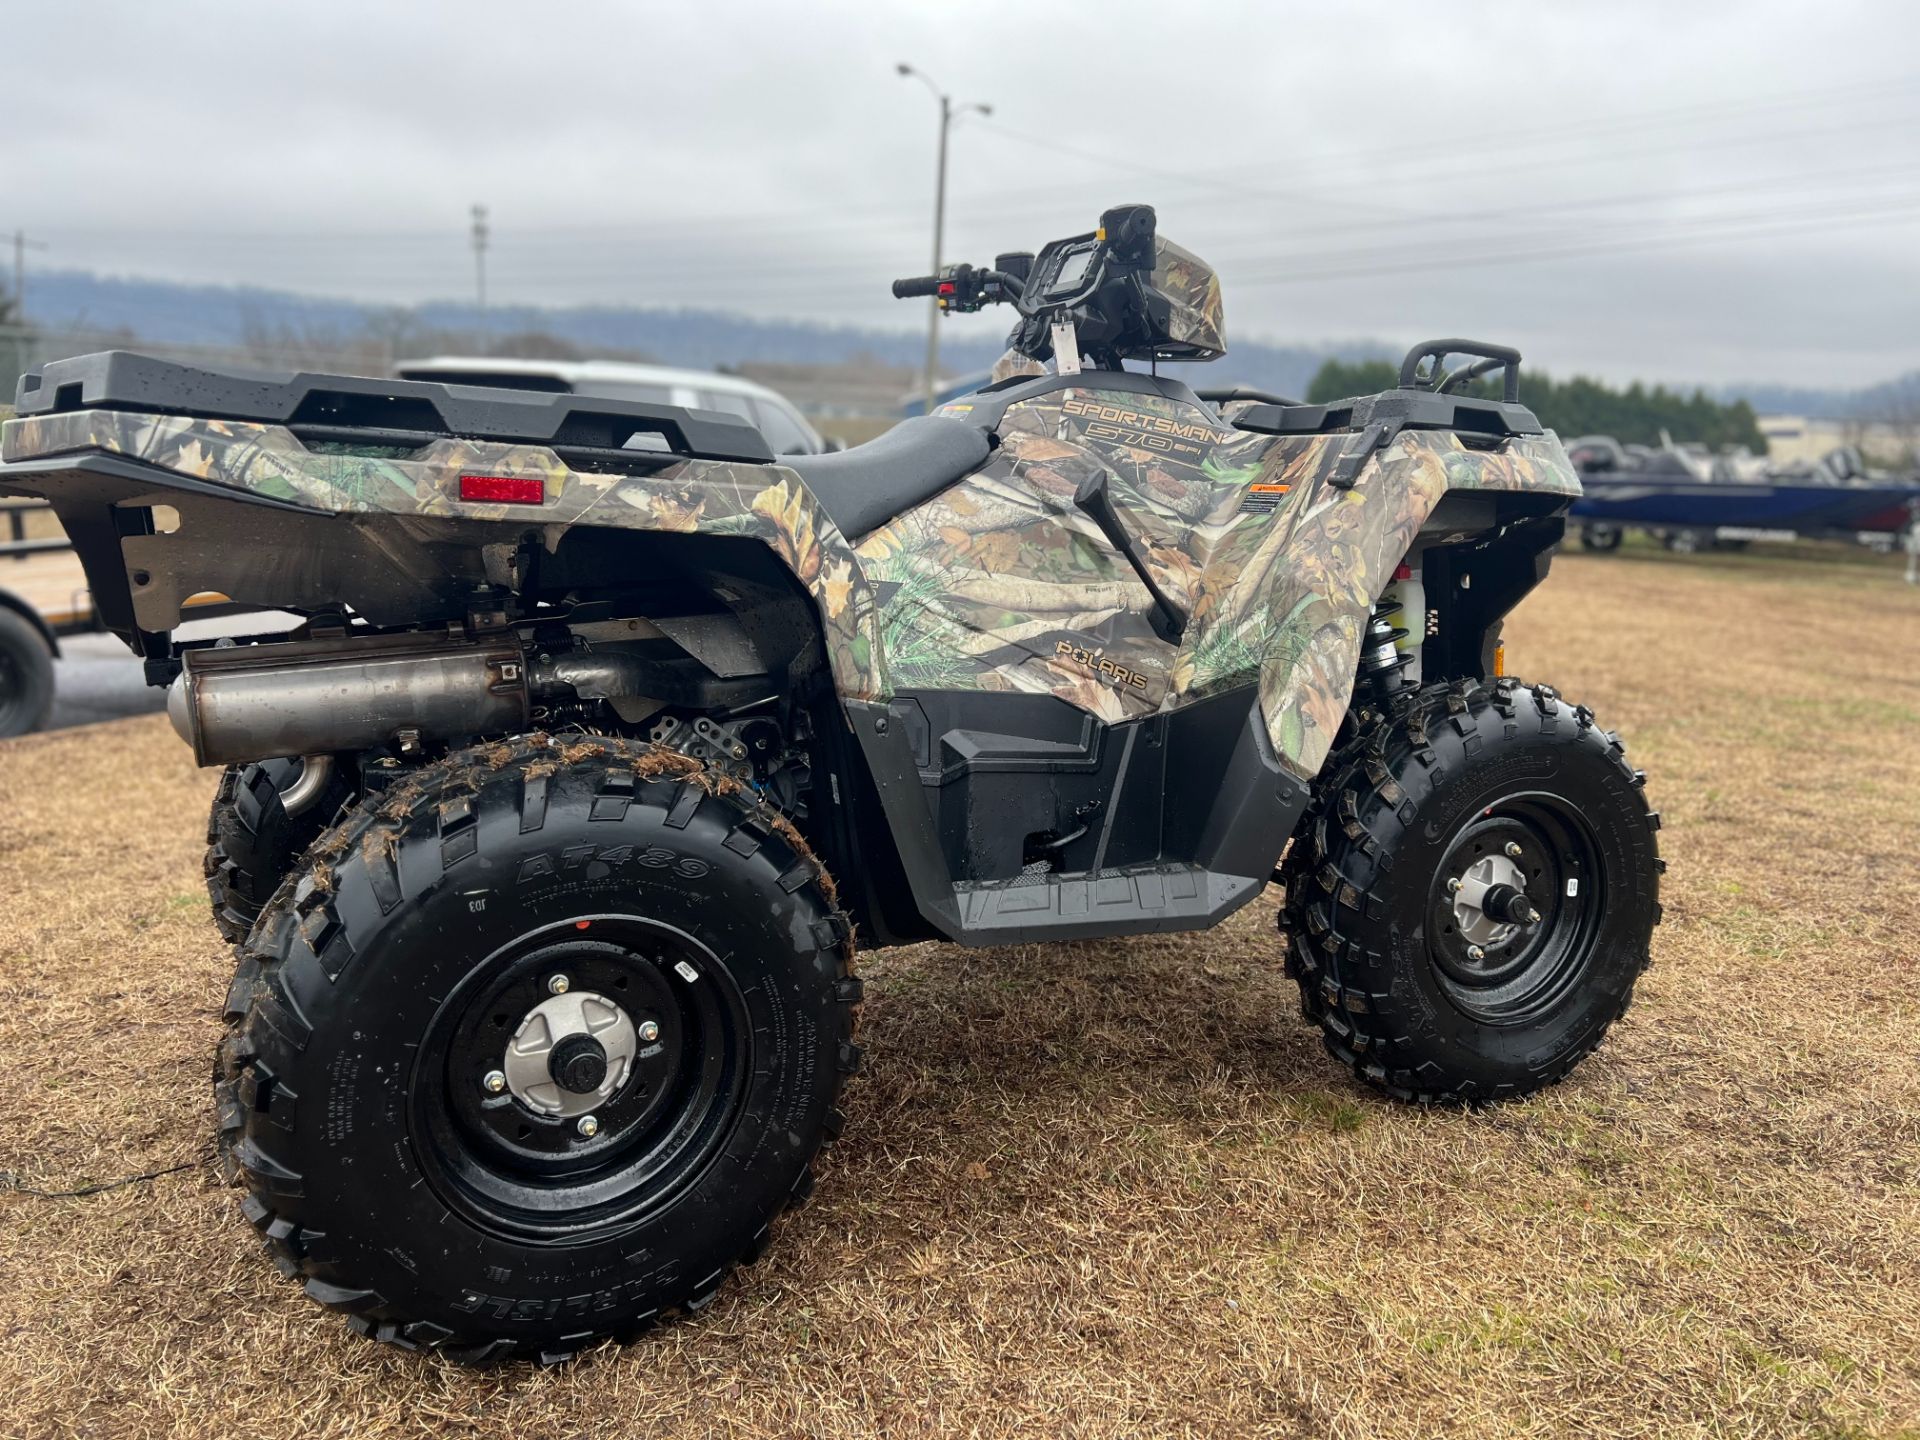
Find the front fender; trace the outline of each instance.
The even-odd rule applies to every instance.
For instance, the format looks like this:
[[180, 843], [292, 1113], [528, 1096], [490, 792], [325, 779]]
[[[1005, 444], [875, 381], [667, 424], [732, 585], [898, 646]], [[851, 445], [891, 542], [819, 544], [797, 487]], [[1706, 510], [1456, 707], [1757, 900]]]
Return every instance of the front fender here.
[[1580, 493], [1578, 476], [1553, 434], [1483, 441], [1451, 431], [1403, 431], [1364, 465], [1348, 489], [1331, 485], [1355, 437], [1312, 437], [1306, 443], [1320, 448], [1310, 459], [1303, 498], [1274, 555], [1268, 584], [1255, 587], [1269, 623], [1261, 640], [1260, 701], [1274, 749], [1289, 769], [1306, 779], [1318, 773], [1351, 700], [1361, 645], [1370, 614], [1423, 527], [1449, 493], [1535, 496], [1525, 508], [1543, 515], [1561, 513]]

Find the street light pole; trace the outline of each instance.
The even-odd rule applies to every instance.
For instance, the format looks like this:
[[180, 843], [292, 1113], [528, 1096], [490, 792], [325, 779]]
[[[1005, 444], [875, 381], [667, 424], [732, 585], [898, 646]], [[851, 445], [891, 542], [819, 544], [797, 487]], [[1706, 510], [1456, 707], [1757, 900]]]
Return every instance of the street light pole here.
[[[896, 65], [898, 75], [917, 78], [927, 85], [939, 105], [939, 121], [931, 273], [937, 277], [942, 269], [945, 198], [949, 131], [954, 120], [970, 112], [991, 115], [990, 105], [972, 102], [955, 108], [951, 97], [928, 76], [905, 62]], [[924, 375], [925, 405], [928, 414], [934, 410], [937, 388], [940, 307], [939, 298], [930, 297], [928, 331]]]
[[[941, 273], [944, 224], [945, 195], [949, 133], [953, 108], [948, 94], [938, 93], [940, 114], [932, 247], [932, 265], [929, 273], [937, 277]], [[925, 413], [931, 415], [936, 405], [940, 310], [938, 296], [930, 298], [927, 342], [924, 366], [925, 390]]]

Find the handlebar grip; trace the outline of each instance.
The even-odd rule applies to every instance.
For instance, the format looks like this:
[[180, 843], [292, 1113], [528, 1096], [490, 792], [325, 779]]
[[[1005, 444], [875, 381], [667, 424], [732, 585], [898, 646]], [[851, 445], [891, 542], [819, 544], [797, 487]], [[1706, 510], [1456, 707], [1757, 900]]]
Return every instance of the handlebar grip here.
[[931, 297], [937, 294], [940, 281], [938, 276], [922, 276], [897, 279], [892, 282], [892, 293], [895, 298]]

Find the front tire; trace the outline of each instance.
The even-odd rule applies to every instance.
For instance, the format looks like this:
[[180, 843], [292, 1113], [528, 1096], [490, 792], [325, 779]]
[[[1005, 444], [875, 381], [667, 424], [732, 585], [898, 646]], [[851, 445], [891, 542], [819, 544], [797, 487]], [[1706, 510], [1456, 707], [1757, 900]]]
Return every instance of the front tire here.
[[222, 1124], [250, 1194], [244, 1208], [281, 1269], [365, 1336], [478, 1362], [518, 1355], [554, 1363], [605, 1337], [629, 1338], [666, 1313], [704, 1308], [731, 1269], [763, 1252], [775, 1216], [811, 1193], [811, 1160], [842, 1123], [834, 1100], [859, 1056], [850, 1034], [860, 983], [846, 973], [851, 933], [798, 833], [739, 787], [674, 753], [612, 741], [530, 738], [456, 754], [353, 811], [320, 839], [256, 924], [241, 963], [258, 967], [223, 1055]]
[[1628, 1006], [1660, 914], [1654, 816], [1617, 737], [1597, 729], [1587, 709], [1565, 704], [1549, 687], [1463, 680], [1406, 693], [1379, 723], [1332, 757], [1282, 871], [1289, 969], [1301, 986], [1305, 1016], [1320, 1027], [1329, 1050], [1363, 1081], [1396, 1097], [1427, 1103], [1488, 1101], [1526, 1094], [1558, 1081], [1594, 1048]]
[[[287, 757], [227, 767], [209, 812], [204, 870], [214, 923], [227, 943], [240, 944], [294, 863], [354, 797], [354, 787], [331, 759]], [[317, 779], [309, 764], [325, 764], [324, 776]]]

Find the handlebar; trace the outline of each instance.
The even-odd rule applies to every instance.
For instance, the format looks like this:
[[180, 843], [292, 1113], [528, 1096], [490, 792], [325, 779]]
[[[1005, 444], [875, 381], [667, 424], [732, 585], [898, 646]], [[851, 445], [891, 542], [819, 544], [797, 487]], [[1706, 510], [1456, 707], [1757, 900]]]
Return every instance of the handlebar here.
[[1017, 300], [1022, 292], [1023, 281], [1019, 275], [993, 268], [979, 268], [965, 263], [944, 268], [938, 275], [902, 278], [892, 282], [892, 293], [896, 298], [935, 297], [942, 312], [973, 313], [988, 305]]

